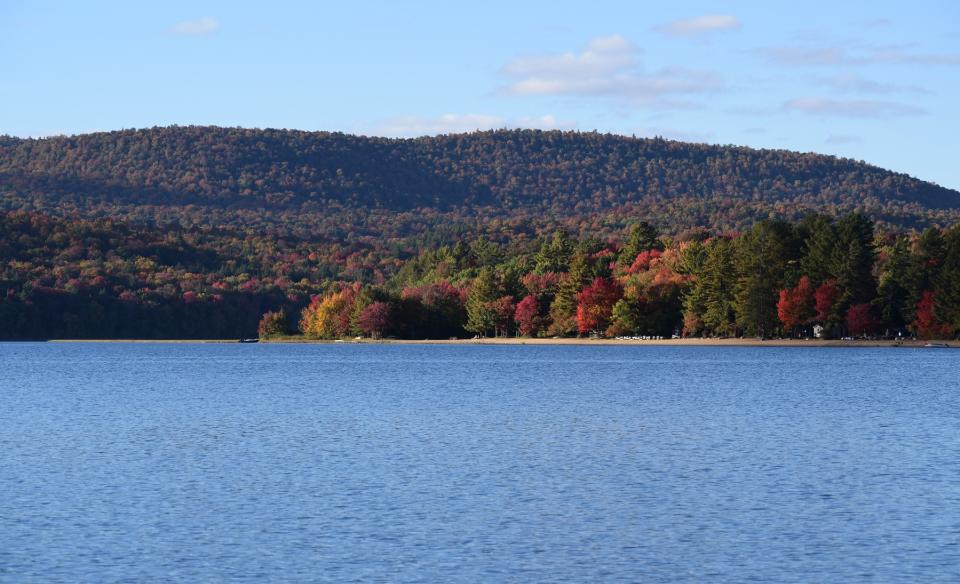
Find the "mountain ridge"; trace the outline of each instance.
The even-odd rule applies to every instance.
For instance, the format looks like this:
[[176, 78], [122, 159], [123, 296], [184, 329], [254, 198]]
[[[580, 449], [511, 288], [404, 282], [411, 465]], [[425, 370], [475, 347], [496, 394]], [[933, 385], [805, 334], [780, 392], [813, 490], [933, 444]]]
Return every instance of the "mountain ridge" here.
[[88, 197], [121, 205], [202, 205], [299, 209], [313, 205], [394, 210], [470, 208], [490, 206], [503, 209], [540, 208], [550, 213], [579, 207], [579, 212], [599, 212], [651, 198], [714, 200], [726, 199], [770, 204], [788, 203], [811, 207], [819, 205], [878, 205], [917, 206], [929, 210], [960, 210], [960, 192], [852, 159], [821, 154], [725, 145], [713, 145], [589, 132], [524, 130], [496, 130], [415, 138], [384, 138], [331, 132], [191, 126], [170, 126], [36, 139], [5, 137], [0, 141], [0, 188], [14, 193], [53, 194], [80, 204]]

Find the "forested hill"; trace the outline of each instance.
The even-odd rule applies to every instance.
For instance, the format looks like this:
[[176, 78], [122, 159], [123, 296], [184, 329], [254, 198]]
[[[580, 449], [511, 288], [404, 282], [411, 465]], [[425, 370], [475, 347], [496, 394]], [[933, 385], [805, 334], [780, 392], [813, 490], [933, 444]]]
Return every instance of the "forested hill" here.
[[568, 132], [500, 131], [404, 140], [293, 131], [174, 127], [33, 140], [0, 137], [0, 338], [238, 338], [285, 333], [297, 330], [322, 339], [357, 335], [426, 338], [478, 335], [736, 335], [809, 334], [815, 324], [834, 334], [952, 337], [960, 333], [960, 193], [861, 163], [826, 156]]
[[959, 192], [856, 161], [816, 154], [687, 143], [595, 133], [522, 130], [505, 130], [412, 139], [392, 139], [319, 132], [203, 127], [168, 127], [38, 139], [0, 138], [0, 191], [3, 207], [50, 210], [60, 204], [79, 210], [91, 205], [168, 206], [198, 205], [209, 208], [321, 211], [332, 208], [389, 210], [490, 208], [501, 212], [533, 208], [545, 214], [593, 213], [653, 201], [686, 201], [715, 206], [747, 205], [753, 214], [766, 215], [765, 210], [822, 209], [831, 206], [914, 215], [940, 211], [951, 214], [960, 208]]

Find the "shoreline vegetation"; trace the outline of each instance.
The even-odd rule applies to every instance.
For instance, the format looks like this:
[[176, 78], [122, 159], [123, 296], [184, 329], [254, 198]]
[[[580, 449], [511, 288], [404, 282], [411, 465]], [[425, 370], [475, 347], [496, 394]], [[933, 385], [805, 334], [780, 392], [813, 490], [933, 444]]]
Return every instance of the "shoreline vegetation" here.
[[[469, 339], [332, 339], [316, 339], [299, 336], [259, 340], [264, 344], [338, 344], [391, 345], [461, 345], [506, 346], [529, 345], [550, 346], [573, 345], [596, 346], [704, 346], [749, 347], [852, 347], [871, 348], [882, 347], [923, 348], [927, 345], [945, 345], [949, 348], [960, 348], [960, 343], [954, 340], [923, 340], [919, 339], [885, 340], [795, 339], [721, 338], [695, 338], [644, 340], [605, 338], [540, 338], [508, 337]], [[52, 339], [38, 342], [63, 343], [127, 343], [150, 344], [238, 344], [237, 340], [229, 339]]]
[[0, 339], [68, 338], [199, 339], [265, 338], [303, 334], [315, 338], [394, 337], [399, 339], [505, 337], [866, 338], [960, 339], [960, 193], [852, 161], [805, 154], [700, 145], [572, 132], [499, 131], [412, 140], [373, 139], [339, 134], [193, 127], [171, 127], [36, 140], [0, 139]]
[[[796, 223], [766, 218], [744, 232], [698, 230], [666, 235], [647, 221], [638, 221], [617, 238], [600, 239], [595, 231], [541, 233], [531, 242], [502, 244], [481, 235], [472, 240], [466, 232], [452, 245], [411, 245], [380, 271], [359, 273], [347, 280], [296, 269], [297, 253], [273, 267], [284, 274], [267, 282], [268, 272], [210, 255], [203, 265], [186, 267], [190, 254], [177, 233], [156, 231], [155, 245], [145, 247], [134, 232], [119, 237], [115, 227], [98, 231], [14, 214], [0, 219], [0, 338], [224, 339], [285, 338], [299, 334], [315, 339], [391, 338], [404, 339], [498, 338], [563, 339], [607, 338], [818, 339], [881, 338], [960, 339], [960, 225], [917, 232], [877, 232], [875, 221], [862, 214], [808, 216]], [[235, 279], [226, 273], [239, 269], [244, 273]]]

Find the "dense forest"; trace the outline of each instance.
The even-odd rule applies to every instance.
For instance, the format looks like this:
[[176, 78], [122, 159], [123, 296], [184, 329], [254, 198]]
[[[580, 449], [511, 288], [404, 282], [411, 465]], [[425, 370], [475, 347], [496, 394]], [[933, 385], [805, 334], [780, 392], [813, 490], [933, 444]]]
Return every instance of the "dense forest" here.
[[328, 338], [352, 335], [422, 338], [503, 335], [811, 335], [815, 325], [827, 336], [882, 335], [955, 336], [959, 329], [960, 193], [854, 161], [819, 155], [574, 132], [502, 131], [402, 140], [312, 132], [196, 127], [169, 127], [33, 140], [0, 136], [0, 338], [240, 338], [293, 332]]
[[[742, 229], [772, 214], [793, 221], [813, 211], [830, 213], [865, 212], [883, 225], [918, 228], [955, 222], [960, 215], [960, 193], [852, 160], [813, 154], [633, 138], [608, 134], [530, 130], [494, 131], [411, 139], [374, 138], [333, 133], [203, 127], [172, 127], [39, 139], [0, 138], [0, 207], [67, 217], [107, 217], [152, 224], [209, 225], [278, 230], [302, 237], [342, 239], [356, 235], [403, 237], [445, 225], [470, 233], [493, 218], [510, 230], [532, 233], [581, 227], [576, 222], [609, 224], [610, 232], [597, 234], [595, 225], [583, 226], [583, 235], [613, 236], [628, 223], [622, 218], [641, 216], [667, 229], [701, 226], [717, 230]], [[453, 243], [459, 234], [447, 227], [438, 235]]]
[[0, 338], [233, 338], [301, 333], [320, 339], [349, 336], [421, 338], [522, 335], [533, 336], [809, 336], [817, 330], [825, 336], [882, 336], [955, 337], [960, 331], [960, 226], [944, 230], [932, 227], [920, 233], [880, 232], [864, 215], [811, 215], [796, 223], [764, 219], [743, 233], [715, 233], [693, 229], [678, 237], [664, 236], [646, 221], [633, 224], [620, 239], [574, 238], [562, 229], [529, 243], [502, 245], [481, 236], [425, 250], [405, 260], [397, 259], [380, 281], [332, 279], [324, 266], [346, 259], [324, 254], [309, 243], [209, 230], [136, 227], [110, 220], [72, 221], [12, 211], [0, 216]]

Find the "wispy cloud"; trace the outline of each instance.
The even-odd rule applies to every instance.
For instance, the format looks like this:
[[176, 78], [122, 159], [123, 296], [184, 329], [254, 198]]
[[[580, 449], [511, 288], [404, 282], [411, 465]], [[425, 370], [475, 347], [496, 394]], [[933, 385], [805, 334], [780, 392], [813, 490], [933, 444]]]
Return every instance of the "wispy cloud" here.
[[899, 49], [889, 49], [887, 50], [876, 50], [865, 59], [865, 62], [874, 63], [909, 64], [932, 65], [945, 65], [956, 66], [960, 65], [960, 53], [913, 53]]
[[215, 34], [220, 28], [220, 24], [216, 19], [209, 17], [199, 18], [201, 19], [183, 21], [179, 22], [168, 30], [174, 34], [188, 36], [203, 36]]
[[507, 63], [501, 70], [501, 74], [514, 80], [502, 91], [512, 95], [545, 95], [575, 97], [608, 97], [641, 104], [654, 104], [671, 107], [691, 105], [675, 97], [718, 90], [722, 84], [718, 75], [714, 72], [667, 66], [649, 74], [641, 68], [640, 49], [619, 35], [591, 39], [581, 52], [519, 57]]
[[862, 118], [886, 118], [915, 115], [921, 115], [927, 113], [923, 109], [912, 105], [895, 102], [867, 100], [838, 100], [814, 97], [805, 97], [789, 100], [783, 104], [783, 110], [789, 112], [797, 112], [822, 116]]
[[730, 30], [740, 28], [741, 24], [739, 20], [734, 16], [730, 15], [705, 15], [699, 17], [674, 21], [655, 27], [654, 30], [663, 34], [673, 36], [690, 36], [719, 31]]
[[847, 59], [844, 48], [838, 47], [812, 47], [772, 46], [758, 49], [754, 51], [775, 64], [796, 66], [801, 65], [835, 65], [842, 64]]
[[537, 117], [524, 117], [509, 119], [494, 115], [478, 114], [462, 114], [448, 113], [437, 117], [402, 116], [389, 119], [375, 128], [372, 133], [385, 136], [404, 137], [471, 132], [471, 131], [504, 128], [563, 129], [574, 129], [577, 124], [572, 120], [559, 120], [554, 116], [549, 114]]
[[870, 19], [866, 19], [853, 22], [852, 24], [859, 27], [875, 29], [876, 28], [885, 28], [890, 26], [894, 23], [890, 19], [884, 18], [872, 18]]
[[825, 143], [833, 145], [838, 145], [862, 142], [862, 137], [853, 135], [837, 134], [830, 134], [825, 141]]
[[874, 46], [857, 43], [838, 43], [834, 44], [811, 46], [771, 46], [759, 48], [754, 51], [774, 64], [790, 66], [828, 66], [851, 65], [891, 64], [940, 65], [952, 66], [960, 65], [960, 53], [925, 53], [912, 51], [906, 46]]
[[870, 80], [855, 74], [842, 74], [829, 77], [817, 80], [818, 85], [824, 86], [839, 92], [852, 93], [879, 94], [904, 93], [924, 94], [929, 92], [925, 88], [914, 85], [908, 85], [892, 83], [887, 83]]

